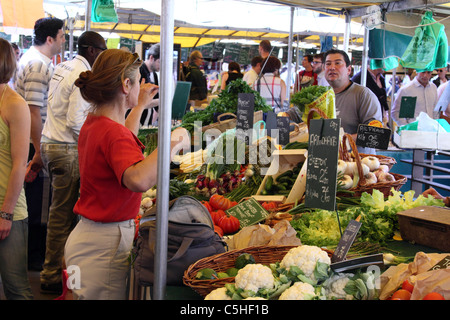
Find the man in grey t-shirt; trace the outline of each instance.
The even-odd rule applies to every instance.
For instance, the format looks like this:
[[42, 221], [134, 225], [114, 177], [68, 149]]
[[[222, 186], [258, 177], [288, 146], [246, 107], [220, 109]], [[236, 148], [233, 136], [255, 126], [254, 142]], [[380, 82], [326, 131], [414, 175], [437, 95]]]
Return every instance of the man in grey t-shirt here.
[[[359, 124], [368, 124], [375, 120], [380, 126], [382, 123], [382, 117], [380, 104], [375, 94], [369, 89], [358, 84], [354, 83], [350, 80], [351, 67], [349, 58], [345, 51], [332, 49], [326, 52], [324, 56], [325, 66], [325, 77], [327, 81], [333, 89], [335, 94], [336, 116], [341, 119], [341, 125], [345, 132], [351, 135], [355, 141], [358, 127]], [[358, 147], [360, 153], [372, 154], [376, 153], [374, 149]]]

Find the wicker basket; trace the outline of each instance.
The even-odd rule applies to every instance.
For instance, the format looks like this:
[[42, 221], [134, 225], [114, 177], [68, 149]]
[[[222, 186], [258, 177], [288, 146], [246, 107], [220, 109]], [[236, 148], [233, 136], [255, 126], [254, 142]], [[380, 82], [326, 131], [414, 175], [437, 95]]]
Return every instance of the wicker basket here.
[[[363, 173], [361, 161], [362, 158], [369, 155], [361, 154], [358, 153], [357, 147], [353, 139], [349, 134], [345, 134], [339, 152], [339, 157], [341, 160], [348, 161], [354, 160], [356, 163], [359, 177], [358, 185], [348, 191], [353, 191], [353, 195], [358, 197], [365, 192], [372, 194], [373, 189], [376, 189], [383, 193], [385, 197], [388, 197], [391, 193], [392, 188], [397, 191], [406, 183], [407, 179], [405, 176], [395, 173], [391, 173], [394, 177], [396, 181], [382, 182], [377, 182], [373, 184], [367, 185]], [[396, 162], [395, 159], [385, 156], [379, 155], [370, 155], [379, 158], [380, 164], [388, 165], [390, 169]], [[338, 191], [337, 196], [350, 196], [350, 193], [339, 193]], [[347, 141], [348, 141], [353, 153], [349, 153], [347, 149]]]
[[[233, 250], [201, 259], [188, 267], [184, 274], [183, 281], [185, 285], [190, 287], [200, 295], [204, 297], [215, 289], [224, 287], [226, 283], [234, 283], [234, 277], [229, 277], [220, 279], [208, 280], [199, 280], [195, 278], [198, 271], [204, 268], [210, 268], [218, 272], [225, 272], [226, 270], [235, 266], [235, 261], [238, 256], [244, 253], [249, 253], [255, 258], [255, 262], [266, 265], [277, 262], [282, 260], [286, 253], [291, 249], [298, 246], [257, 246]], [[331, 257], [332, 253], [330, 250], [323, 249]]]

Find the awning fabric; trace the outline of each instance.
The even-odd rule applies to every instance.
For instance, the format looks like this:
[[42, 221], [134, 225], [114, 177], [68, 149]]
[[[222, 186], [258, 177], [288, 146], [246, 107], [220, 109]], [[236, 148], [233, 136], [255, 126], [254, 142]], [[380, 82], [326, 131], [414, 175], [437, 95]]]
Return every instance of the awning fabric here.
[[3, 22], [3, 31], [8, 34], [17, 33], [29, 35], [33, 30], [35, 21], [46, 16], [43, 7], [43, 0], [0, 0], [1, 18]]

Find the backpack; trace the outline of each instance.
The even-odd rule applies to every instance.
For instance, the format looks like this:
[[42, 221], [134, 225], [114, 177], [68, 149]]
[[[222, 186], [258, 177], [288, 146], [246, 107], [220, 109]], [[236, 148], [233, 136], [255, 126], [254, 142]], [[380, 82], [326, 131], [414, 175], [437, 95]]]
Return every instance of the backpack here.
[[[186, 269], [192, 264], [202, 258], [225, 252], [226, 244], [215, 231], [211, 216], [207, 209], [201, 202], [194, 198], [189, 196], [182, 196], [169, 202], [168, 225], [167, 272], [166, 285], [183, 285], [183, 276]], [[134, 268], [135, 283], [142, 286], [151, 286], [154, 281], [154, 264], [156, 233], [156, 206], [153, 206], [143, 214], [139, 227], [139, 233], [134, 250], [135, 255]]]

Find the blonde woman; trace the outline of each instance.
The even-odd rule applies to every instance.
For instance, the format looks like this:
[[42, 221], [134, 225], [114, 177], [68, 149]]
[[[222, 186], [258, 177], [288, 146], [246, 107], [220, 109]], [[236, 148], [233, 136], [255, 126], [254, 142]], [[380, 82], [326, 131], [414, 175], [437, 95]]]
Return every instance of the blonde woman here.
[[0, 274], [6, 298], [11, 300], [20, 299], [33, 299], [33, 294], [28, 280], [27, 267], [28, 217], [27, 206], [23, 184], [26, 170], [29, 148], [31, 119], [28, 105], [23, 98], [14, 91], [8, 84], [16, 69], [16, 58], [13, 50], [8, 41], [0, 38]]
[[[157, 150], [144, 159], [143, 152], [144, 147], [136, 137], [142, 111], [150, 106], [152, 99], [157, 92], [157, 85], [139, 83], [140, 76], [139, 69], [142, 63], [138, 55], [116, 49], [109, 49], [100, 54], [90, 71], [82, 72], [76, 82], [84, 99], [94, 105], [80, 132], [78, 144], [80, 175], [80, 197], [74, 208], [74, 212], [81, 216], [80, 221], [70, 235], [65, 248], [65, 260], [70, 276], [80, 281], [71, 287], [75, 299], [121, 300], [126, 298], [126, 284], [129, 256], [134, 236], [135, 228], [134, 220], [139, 210], [142, 194], [156, 184], [157, 174], [155, 169], [157, 162]], [[171, 142], [172, 150], [187, 147], [184, 142], [188, 143], [189, 139]], [[173, 132], [172, 137], [186, 134], [185, 130], [180, 128]], [[125, 121], [126, 110], [132, 109]]]

